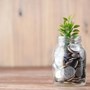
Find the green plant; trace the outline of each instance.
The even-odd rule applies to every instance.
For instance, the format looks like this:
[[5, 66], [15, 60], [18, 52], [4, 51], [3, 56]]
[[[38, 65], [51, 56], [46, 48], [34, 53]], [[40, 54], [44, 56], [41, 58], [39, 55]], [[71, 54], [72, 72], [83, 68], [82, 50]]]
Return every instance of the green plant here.
[[59, 27], [59, 32], [61, 36], [65, 36], [66, 39], [70, 40], [72, 38], [76, 38], [78, 36], [79, 30], [78, 29], [79, 25], [73, 23], [72, 19], [73, 19], [70, 15], [68, 18], [64, 17], [63, 18], [64, 21], [63, 22]]

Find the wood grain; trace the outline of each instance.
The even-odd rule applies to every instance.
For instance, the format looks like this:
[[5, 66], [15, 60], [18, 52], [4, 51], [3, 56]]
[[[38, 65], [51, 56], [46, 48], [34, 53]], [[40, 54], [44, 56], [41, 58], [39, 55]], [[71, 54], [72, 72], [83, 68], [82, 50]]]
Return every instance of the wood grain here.
[[[89, 8], [90, 4], [90, 0], [0, 0], [0, 65], [1, 67], [6, 66], [12, 67], [17, 66], [48, 66], [52, 64], [52, 62], [54, 50], [56, 47], [57, 42], [58, 30], [57, 30], [59, 25], [62, 21], [63, 16], [66, 16], [73, 15], [75, 19], [73, 20], [78, 24], [80, 24], [80, 34], [82, 37], [82, 43], [87, 53], [87, 64], [90, 64], [90, 59], [89, 61], [90, 55], [89, 56], [90, 48], [90, 29], [90, 16], [89, 18], [90, 13]], [[19, 15], [19, 10], [20, 8], [22, 12], [22, 16]]]
[[31, 67], [24, 68], [20, 67], [22, 68], [18, 67], [20, 68], [16, 67], [18, 68], [0, 68], [0, 90], [78, 90], [76, 89], [83, 90], [81, 89], [85, 90], [89, 90], [90, 88], [90, 66], [88, 66], [87, 69], [87, 84], [84, 86], [80, 87], [70, 86], [64, 87], [55, 85], [53, 82], [52, 71], [51, 67], [33, 67], [29, 68]]
[[14, 53], [13, 48], [14, 50], [13, 43], [13, 32], [12, 27], [13, 29], [12, 13], [12, 0], [0, 0], [0, 66], [13, 66], [14, 57], [13, 54], [14, 56], [13, 51]]

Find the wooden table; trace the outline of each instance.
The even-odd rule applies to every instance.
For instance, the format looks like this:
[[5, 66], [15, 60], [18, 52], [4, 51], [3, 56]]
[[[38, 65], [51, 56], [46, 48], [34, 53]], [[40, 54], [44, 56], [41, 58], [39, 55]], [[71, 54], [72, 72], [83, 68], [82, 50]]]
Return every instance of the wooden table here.
[[43, 67], [39, 68], [41, 67], [35, 68], [37, 67], [27, 68], [29, 67], [25, 68], [0, 68], [0, 90], [78, 90], [76, 89], [81, 90], [90, 90], [90, 69], [88, 65], [87, 72], [87, 82], [86, 86], [80, 87], [64, 87], [56, 86], [53, 84], [52, 73], [52, 69], [49, 67], [45, 67], [45, 68]]

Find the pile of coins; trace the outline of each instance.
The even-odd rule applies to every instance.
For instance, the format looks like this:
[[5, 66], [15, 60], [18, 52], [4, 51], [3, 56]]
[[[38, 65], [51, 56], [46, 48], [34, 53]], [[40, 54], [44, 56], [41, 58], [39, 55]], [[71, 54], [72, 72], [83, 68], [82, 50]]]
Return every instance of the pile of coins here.
[[55, 72], [56, 70], [55, 75], [55, 80], [61, 82], [67, 82], [80, 83], [85, 77], [85, 64], [84, 66], [85, 62], [85, 59], [84, 61], [85, 57], [83, 60], [83, 58], [80, 54], [80, 52], [72, 50], [69, 45], [68, 47], [67, 45], [64, 56], [63, 57], [63, 61], [62, 59], [63, 63], [63, 66], [62, 67], [58, 67], [55, 63], [54, 66], [55, 69], [56, 67]]

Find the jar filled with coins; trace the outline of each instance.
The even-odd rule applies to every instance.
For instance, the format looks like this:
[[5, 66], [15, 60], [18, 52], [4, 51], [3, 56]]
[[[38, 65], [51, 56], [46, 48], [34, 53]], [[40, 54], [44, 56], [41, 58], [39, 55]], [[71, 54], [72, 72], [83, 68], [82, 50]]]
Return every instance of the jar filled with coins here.
[[53, 64], [54, 72], [53, 74], [54, 78], [54, 82], [60, 85], [85, 85], [86, 81], [86, 71], [85, 73], [86, 69], [86, 53], [83, 47], [82, 46], [81, 42], [81, 38], [78, 34], [74, 39], [73, 37], [69, 38], [68, 38], [63, 35], [59, 36], [58, 37], [58, 44], [55, 50], [54, 55], [54, 60]]

